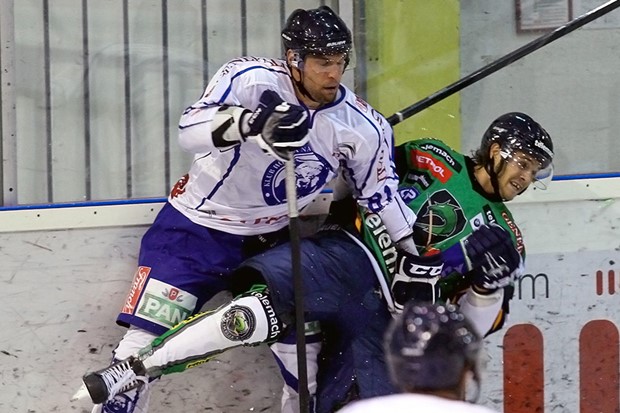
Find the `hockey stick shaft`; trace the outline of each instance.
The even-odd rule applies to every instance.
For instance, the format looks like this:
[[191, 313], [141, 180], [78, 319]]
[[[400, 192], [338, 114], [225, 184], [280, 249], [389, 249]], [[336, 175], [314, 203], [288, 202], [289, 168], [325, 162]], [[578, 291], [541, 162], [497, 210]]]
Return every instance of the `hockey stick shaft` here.
[[388, 122], [393, 126], [470, 85], [486, 77], [504, 67], [512, 63], [573, 31], [594, 20], [612, 11], [620, 6], [620, 0], [612, 0], [574, 19], [553, 31], [542, 36], [485, 66], [473, 73], [457, 81], [398, 112], [387, 118]]
[[295, 305], [296, 345], [298, 377], [298, 389], [300, 413], [309, 413], [309, 397], [306, 354], [304, 310], [303, 289], [303, 281], [301, 269], [300, 242], [299, 215], [297, 200], [295, 164], [293, 153], [291, 150], [290, 157], [291, 159], [285, 162], [286, 170], [285, 182], [289, 220], [289, 227], [292, 269]]

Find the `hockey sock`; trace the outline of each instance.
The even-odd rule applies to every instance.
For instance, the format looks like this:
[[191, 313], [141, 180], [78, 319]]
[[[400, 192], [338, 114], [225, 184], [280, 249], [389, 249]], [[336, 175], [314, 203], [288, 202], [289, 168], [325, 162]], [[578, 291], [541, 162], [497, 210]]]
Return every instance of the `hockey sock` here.
[[[298, 379], [297, 362], [297, 348], [294, 329], [287, 334], [282, 335], [277, 342], [270, 344], [270, 348], [276, 360], [281, 372], [284, 382], [283, 391], [281, 401], [281, 413], [295, 413], [299, 411]], [[307, 384], [308, 384], [310, 411], [314, 411], [314, 407], [317, 385], [318, 363], [318, 356], [321, 349], [322, 339], [319, 322], [307, 322], [305, 326], [306, 336], [306, 346], [305, 346], [307, 369]]]
[[204, 363], [227, 349], [243, 345], [250, 345], [273, 340], [281, 334], [283, 327], [273, 308], [267, 288], [263, 285], [255, 285], [251, 290], [213, 311], [200, 313], [190, 317], [156, 339], [151, 344], [140, 351], [140, 357], [149, 377], [179, 372]]

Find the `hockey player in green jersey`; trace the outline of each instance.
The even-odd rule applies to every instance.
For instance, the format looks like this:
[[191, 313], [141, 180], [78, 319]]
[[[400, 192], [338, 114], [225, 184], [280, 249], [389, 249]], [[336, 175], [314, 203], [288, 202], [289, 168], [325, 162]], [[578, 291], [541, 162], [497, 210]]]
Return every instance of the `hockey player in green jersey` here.
[[[484, 134], [480, 148], [470, 157], [460, 154], [438, 140], [427, 139], [409, 142], [396, 149], [396, 161], [401, 179], [399, 193], [417, 217], [412, 237], [420, 252], [419, 256], [399, 249], [390, 238], [380, 217], [365, 210], [358, 211], [344, 200], [334, 201], [332, 219], [326, 229], [302, 241], [300, 246], [305, 320], [320, 322], [325, 338], [319, 364], [316, 412], [331, 412], [351, 399], [372, 397], [396, 392], [388, 377], [383, 358], [382, 337], [391, 317], [410, 300], [430, 301], [439, 300], [457, 304], [481, 336], [489, 334], [503, 325], [515, 279], [522, 273], [525, 254], [523, 238], [504, 202], [512, 199], [534, 182], [542, 184], [551, 177], [553, 152], [551, 138], [541, 126], [524, 113], [508, 113], [496, 119]], [[290, 245], [284, 244], [246, 261], [235, 272], [239, 295], [231, 302], [214, 311], [199, 314], [183, 322], [128, 359], [83, 377], [92, 399], [98, 403], [163, 374], [181, 371], [204, 362], [228, 348], [273, 341], [294, 324], [294, 300]], [[345, 169], [342, 178], [349, 179]], [[385, 179], [395, 179], [395, 174]]]

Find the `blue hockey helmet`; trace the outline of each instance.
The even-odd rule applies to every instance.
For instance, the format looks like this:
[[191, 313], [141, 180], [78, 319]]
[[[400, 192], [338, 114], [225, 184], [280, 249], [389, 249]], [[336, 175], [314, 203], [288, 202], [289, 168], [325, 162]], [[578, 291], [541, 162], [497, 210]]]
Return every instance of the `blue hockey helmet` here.
[[318, 8], [306, 10], [302, 9], [298, 9], [292, 12], [288, 19], [281, 33], [285, 50], [291, 49], [299, 53], [302, 60], [307, 54], [326, 55], [332, 55], [342, 53], [350, 53], [352, 46], [352, 36], [350, 31], [344, 22], [332, 9], [327, 6], [322, 6]]
[[392, 381], [404, 391], [430, 391], [456, 389], [460, 382], [466, 369], [471, 370], [477, 380], [477, 363], [479, 351], [481, 347], [481, 338], [455, 306], [448, 304], [421, 304], [410, 301], [405, 307], [402, 313], [395, 318], [386, 332], [384, 343], [388, 367]]

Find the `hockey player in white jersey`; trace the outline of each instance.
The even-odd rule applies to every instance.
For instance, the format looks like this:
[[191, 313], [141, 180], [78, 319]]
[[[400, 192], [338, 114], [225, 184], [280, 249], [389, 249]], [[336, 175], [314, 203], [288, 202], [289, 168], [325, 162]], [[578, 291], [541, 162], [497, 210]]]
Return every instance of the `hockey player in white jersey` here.
[[[473, 404], [476, 400], [465, 401], [467, 394], [478, 394], [480, 385], [477, 365], [482, 342], [476, 330], [459, 310], [453, 305], [428, 304], [410, 301], [399, 315], [392, 322], [385, 335], [385, 355], [391, 379], [403, 393], [361, 400], [350, 404], [338, 411], [342, 413], [372, 413], [379, 412], [402, 413], [408, 412], [433, 413], [495, 413], [488, 408]], [[473, 391], [467, 391], [467, 385], [474, 385]]]
[[[348, 178], [353, 194], [360, 204], [381, 216], [392, 239], [399, 240], [400, 249], [416, 252], [411, 236], [415, 215], [403, 203], [397, 191], [398, 180], [392, 160], [393, 132], [385, 118], [340, 83], [351, 54], [352, 36], [344, 22], [327, 6], [314, 9], [293, 11], [282, 32], [286, 59], [243, 57], [230, 61], [220, 68], [208, 85], [201, 99], [184, 111], [179, 123], [179, 142], [182, 148], [195, 154], [189, 173], [180, 179], [171, 191], [168, 201], [142, 239], [137, 271], [126, 300], [117, 319], [118, 324], [130, 327], [112, 354], [115, 360], [125, 359], [176, 324], [199, 311], [203, 304], [221, 291], [234, 289], [229, 274], [245, 259], [287, 240], [288, 219], [284, 182], [286, 160], [294, 153], [299, 209], [307, 206], [342, 168]], [[116, 397], [93, 410], [106, 412], [147, 412], [149, 393], [144, 387]], [[318, 351], [316, 342], [308, 338], [309, 357]], [[273, 347], [276, 352], [292, 348], [294, 343]], [[286, 368], [295, 357], [280, 363]], [[291, 389], [297, 389], [294, 380], [288, 383]], [[309, 371], [313, 369], [313, 361], [309, 360]]]

